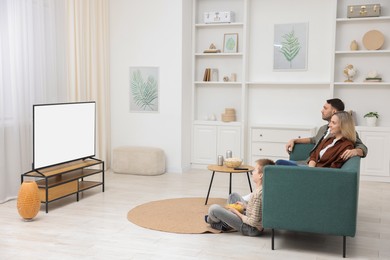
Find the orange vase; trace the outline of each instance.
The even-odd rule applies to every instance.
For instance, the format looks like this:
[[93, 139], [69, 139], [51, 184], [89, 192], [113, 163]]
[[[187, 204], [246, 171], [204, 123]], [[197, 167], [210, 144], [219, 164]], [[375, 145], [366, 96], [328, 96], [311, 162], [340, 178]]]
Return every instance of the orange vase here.
[[39, 196], [39, 190], [37, 185], [35, 181], [24, 181], [21, 185], [20, 189], [19, 190], [17, 202], [17, 207], [19, 214], [23, 219], [28, 220], [32, 220], [38, 213], [40, 209], [40, 204], [41, 204]]

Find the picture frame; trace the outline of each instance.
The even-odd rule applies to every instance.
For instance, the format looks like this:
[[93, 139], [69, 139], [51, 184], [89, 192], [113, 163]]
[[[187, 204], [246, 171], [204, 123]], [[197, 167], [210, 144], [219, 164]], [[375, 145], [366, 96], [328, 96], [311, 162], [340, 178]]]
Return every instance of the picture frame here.
[[223, 52], [226, 53], [237, 53], [238, 51], [238, 33], [225, 33], [224, 35]]
[[130, 67], [129, 92], [129, 100], [130, 112], [159, 112], [159, 67]]
[[307, 62], [308, 40], [308, 23], [293, 23], [289, 24], [274, 24], [274, 59], [273, 70], [307, 70]]

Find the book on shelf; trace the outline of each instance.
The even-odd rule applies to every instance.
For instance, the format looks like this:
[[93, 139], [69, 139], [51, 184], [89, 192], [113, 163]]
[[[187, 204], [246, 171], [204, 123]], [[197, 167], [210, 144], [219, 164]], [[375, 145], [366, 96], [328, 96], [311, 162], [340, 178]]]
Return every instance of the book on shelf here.
[[218, 69], [214, 68], [206, 68], [204, 73], [203, 80], [203, 81], [207, 82], [214, 81], [218, 81], [219, 79], [219, 74]]
[[382, 80], [382, 78], [377, 77], [375, 78], [367, 78], [366, 77], [365, 82], [381, 82]]
[[210, 78], [209, 74], [210, 70], [211, 69], [207, 68], [204, 70], [203, 81], [210, 81], [209, 76]]
[[206, 68], [204, 74], [203, 81], [207, 81], [206, 82], [211, 80], [211, 68]]

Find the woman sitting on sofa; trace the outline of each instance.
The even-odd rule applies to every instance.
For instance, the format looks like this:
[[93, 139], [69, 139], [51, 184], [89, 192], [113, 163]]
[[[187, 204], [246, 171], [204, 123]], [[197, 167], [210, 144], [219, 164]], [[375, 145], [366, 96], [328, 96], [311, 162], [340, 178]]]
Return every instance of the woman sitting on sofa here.
[[[323, 139], [313, 151], [311, 152], [307, 166], [312, 167], [320, 167], [341, 168], [345, 161], [341, 156], [345, 150], [354, 149], [354, 144], [356, 140], [356, 135], [354, 122], [352, 117], [349, 112], [341, 111], [334, 113], [329, 123], [329, 137]], [[277, 160], [275, 165], [297, 165], [296, 162], [285, 160]]]

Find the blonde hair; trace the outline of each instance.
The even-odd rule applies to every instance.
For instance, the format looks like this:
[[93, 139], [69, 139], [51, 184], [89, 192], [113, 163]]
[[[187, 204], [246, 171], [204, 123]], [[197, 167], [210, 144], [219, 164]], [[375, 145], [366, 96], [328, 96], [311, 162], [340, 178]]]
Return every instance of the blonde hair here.
[[356, 135], [355, 124], [353, 119], [350, 113], [345, 111], [338, 111], [340, 112], [336, 112], [334, 115], [338, 117], [340, 121], [340, 128], [342, 136], [347, 139], [355, 143], [356, 141]]

